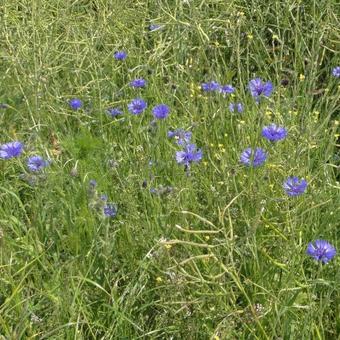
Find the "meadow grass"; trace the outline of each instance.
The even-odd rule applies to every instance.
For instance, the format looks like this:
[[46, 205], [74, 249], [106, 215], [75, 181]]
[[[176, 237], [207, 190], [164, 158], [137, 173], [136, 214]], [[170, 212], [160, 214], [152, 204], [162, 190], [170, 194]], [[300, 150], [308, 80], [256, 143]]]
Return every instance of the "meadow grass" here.
[[[5, 339], [336, 339], [340, 333], [340, 263], [338, 255], [325, 266], [306, 255], [307, 243], [322, 238], [339, 248], [339, 122], [339, 79], [332, 76], [332, 69], [339, 65], [339, 6], [336, 0], [307, 1], [219, 0], [91, 0], [19, 0], [1, 2], [1, 83], [0, 102], [9, 105], [0, 112], [1, 144], [18, 139], [26, 145], [22, 156], [8, 160], [0, 160], [0, 335]], [[192, 164], [189, 177], [175, 159], [179, 146], [166, 136], [169, 129], [183, 128], [192, 132], [192, 139], [203, 152], [202, 161]], [[239, 163], [240, 154], [246, 147], [261, 147], [269, 153], [266, 163], [258, 168], [245, 167]], [[272, 95], [256, 104], [247, 88], [249, 80], [257, 77], [272, 81], [275, 88]], [[297, 197], [288, 197], [281, 186], [290, 175], [305, 178], [309, 184], [306, 193]], [[273, 145], [261, 136], [262, 127], [272, 122], [287, 127], [289, 137]], [[201, 92], [200, 84], [211, 80], [233, 85], [237, 91], [226, 98], [219, 94]], [[26, 157], [37, 154], [52, 162], [40, 175], [32, 174], [27, 170]], [[115, 218], [106, 218], [97, 207], [97, 195], [107, 193], [109, 201], [117, 204], [118, 212]], [[152, 125], [151, 107], [160, 103], [166, 103], [171, 109], [169, 117]], [[147, 100], [148, 109], [136, 117], [127, 111], [127, 104], [136, 96]], [[127, 84], [140, 76], [148, 81], [146, 89], [133, 89]], [[68, 100], [72, 98], [81, 98], [85, 107], [76, 111], [69, 109]], [[122, 107], [124, 114], [112, 119], [105, 112], [108, 107]], [[243, 102], [244, 113], [229, 112], [229, 102]], [[118, 50], [126, 51], [129, 56], [123, 61], [114, 60], [113, 53]], [[149, 24], [160, 24], [160, 30], [148, 31]], [[91, 179], [97, 180], [95, 191], [88, 186]]]

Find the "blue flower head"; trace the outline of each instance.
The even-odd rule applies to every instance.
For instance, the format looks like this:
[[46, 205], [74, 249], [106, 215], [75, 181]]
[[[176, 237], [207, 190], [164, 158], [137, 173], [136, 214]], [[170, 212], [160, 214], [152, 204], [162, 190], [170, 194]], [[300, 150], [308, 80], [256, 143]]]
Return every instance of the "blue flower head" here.
[[18, 141], [13, 141], [15, 142], [11, 142], [1, 145], [0, 146], [0, 158], [4, 159], [8, 159], [12, 158], [17, 157], [22, 153], [24, 147], [22, 143]]
[[338, 78], [340, 77], [340, 66], [335, 67], [332, 71], [332, 75], [335, 77]]
[[287, 195], [292, 196], [297, 196], [302, 194], [306, 191], [307, 185], [307, 183], [305, 179], [300, 179], [297, 177], [288, 177], [286, 181], [283, 183], [283, 187]]
[[240, 160], [241, 163], [247, 166], [250, 166], [257, 167], [261, 165], [266, 161], [267, 155], [265, 151], [261, 148], [257, 148], [254, 150], [251, 148], [247, 148], [241, 153]]
[[168, 133], [168, 137], [170, 138], [174, 138], [177, 140], [177, 144], [180, 145], [184, 145], [189, 144], [191, 140], [192, 134], [190, 131], [186, 131], [183, 129], [177, 129], [173, 131], [169, 130]]
[[322, 261], [324, 263], [328, 263], [336, 254], [336, 250], [331, 244], [324, 240], [315, 240], [314, 245], [311, 241], [308, 245], [306, 253], [318, 261]]
[[94, 188], [95, 187], [97, 186], [97, 181], [93, 179], [92, 178], [89, 182], [89, 186]]
[[270, 96], [273, 90], [273, 85], [270, 81], [264, 82], [259, 78], [256, 78], [250, 81], [248, 86], [252, 96], [257, 100], [258, 102], [261, 96], [268, 97]]
[[101, 194], [100, 196], [100, 200], [105, 202], [109, 199], [108, 198], [107, 194]]
[[156, 119], [165, 119], [168, 115], [170, 111], [170, 109], [167, 105], [163, 104], [160, 104], [156, 106], [152, 109], [153, 114]]
[[176, 152], [176, 161], [180, 164], [184, 165], [188, 168], [192, 162], [199, 162], [202, 158], [202, 153], [201, 149], [197, 149], [196, 145], [194, 144], [189, 144], [185, 145], [183, 150], [181, 151]]
[[41, 170], [45, 167], [49, 165], [49, 163], [46, 159], [45, 161], [41, 156], [32, 156], [27, 159], [27, 165], [30, 171], [35, 172], [37, 172]]
[[229, 107], [230, 112], [233, 112], [237, 111], [238, 113], [242, 113], [244, 110], [243, 104], [241, 103], [231, 103], [230, 102]]
[[223, 94], [230, 94], [235, 92], [235, 88], [231, 85], [223, 85], [225, 86], [221, 86], [219, 89], [219, 91]]
[[127, 53], [124, 51], [116, 51], [114, 54], [114, 58], [117, 60], [123, 60], [127, 58]]
[[205, 92], [211, 92], [216, 91], [220, 89], [220, 87], [219, 83], [218, 83], [214, 81], [210, 81], [212, 82], [202, 83], [201, 85], [201, 89]]
[[271, 124], [267, 126], [265, 126], [262, 130], [262, 136], [270, 141], [274, 142], [277, 141], [285, 139], [287, 135], [287, 131], [284, 127], [278, 126], [275, 124]]
[[139, 78], [135, 79], [130, 82], [130, 86], [136, 88], [144, 88], [146, 85], [146, 80], [145, 80], [142, 78]]
[[123, 114], [123, 111], [121, 109], [117, 108], [108, 108], [106, 111], [107, 114], [112, 117], [112, 118]]
[[148, 28], [150, 29], [148, 30], [152, 32], [153, 31], [159, 30], [163, 27], [161, 25], [157, 24], [150, 24]]
[[147, 108], [147, 104], [143, 99], [139, 98], [135, 98], [128, 104], [128, 108], [129, 112], [130, 112], [135, 115], [139, 115], [140, 114]]
[[83, 104], [82, 100], [81, 100], [77, 98], [73, 98], [69, 100], [69, 105], [72, 110], [80, 110], [78, 109], [82, 108]]
[[117, 215], [117, 209], [115, 205], [110, 203], [109, 203], [105, 205], [103, 209], [104, 215], [107, 217], [113, 218], [114, 217]]

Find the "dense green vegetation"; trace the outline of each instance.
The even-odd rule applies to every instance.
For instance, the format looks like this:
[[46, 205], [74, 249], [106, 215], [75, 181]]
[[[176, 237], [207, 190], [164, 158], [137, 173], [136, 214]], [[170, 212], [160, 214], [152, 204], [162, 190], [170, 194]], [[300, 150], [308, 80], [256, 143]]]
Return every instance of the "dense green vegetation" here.
[[[339, 166], [339, 79], [331, 74], [339, 64], [339, 6], [335, 0], [308, 1], [290, 0], [151, 0], [33, 0], [3, 1], [0, 7], [1, 75], [0, 102], [9, 106], [0, 109], [0, 144], [18, 140], [24, 144], [24, 152], [18, 157], [0, 160], [0, 335], [6, 339], [338, 339], [340, 332], [340, 261], [337, 255], [327, 264], [319, 263], [306, 254], [307, 244], [317, 239], [325, 239], [339, 250]], [[177, 127], [192, 131], [192, 140], [203, 152], [202, 161], [191, 164], [189, 177], [175, 155], [182, 148], [166, 134]], [[247, 147], [261, 147], [268, 152], [267, 162], [256, 168], [240, 165], [240, 154]], [[274, 84], [273, 94], [257, 103], [248, 91], [248, 82], [257, 77]], [[298, 197], [288, 197], [281, 184], [290, 176], [305, 178], [308, 183], [307, 191]], [[273, 122], [288, 129], [287, 139], [272, 144], [261, 136], [262, 127]], [[234, 85], [236, 92], [226, 95], [201, 91], [201, 83], [210, 81]], [[52, 161], [43, 171], [31, 173], [25, 161], [34, 154]], [[132, 115], [126, 106], [137, 96], [149, 103], [142, 115]], [[117, 215], [111, 219], [102, 213], [101, 193], [118, 206]], [[161, 103], [167, 104], [171, 111], [166, 119], [153, 122], [152, 107]], [[133, 89], [128, 83], [137, 77], [148, 81], [145, 89]], [[125, 113], [112, 119], [106, 112], [108, 107], [120, 107]], [[67, 102], [72, 98], [80, 98], [85, 106], [73, 111]], [[244, 104], [244, 112], [229, 112], [231, 102]], [[127, 51], [126, 60], [115, 60], [114, 51]], [[160, 28], [150, 32], [149, 24], [160, 24]], [[98, 184], [91, 188], [92, 178]]]

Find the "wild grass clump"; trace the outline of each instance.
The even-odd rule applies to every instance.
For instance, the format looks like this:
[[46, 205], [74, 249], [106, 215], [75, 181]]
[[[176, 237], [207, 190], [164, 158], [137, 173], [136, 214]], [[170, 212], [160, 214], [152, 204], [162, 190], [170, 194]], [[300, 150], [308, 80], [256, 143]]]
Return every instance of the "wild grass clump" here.
[[336, 339], [340, 332], [339, 208], [339, 88], [339, 20], [336, 1], [225, 1], [172, 0], [158, 1], [36, 1], [20, 0], [5, 2], [0, 10], [1, 21], [0, 164], [0, 335], [5, 339], [316, 339]]

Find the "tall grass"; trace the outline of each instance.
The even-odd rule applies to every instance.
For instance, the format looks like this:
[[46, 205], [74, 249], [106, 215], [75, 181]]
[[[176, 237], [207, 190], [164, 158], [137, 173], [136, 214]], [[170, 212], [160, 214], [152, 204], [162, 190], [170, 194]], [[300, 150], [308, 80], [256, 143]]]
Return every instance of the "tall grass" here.
[[[7, 339], [337, 339], [340, 333], [340, 273], [338, 256], [325, 266], [306, 256], [306, 244], [320, 237], [339, 247], [339, 116], [339, 82], [330, 72], [339, 63], [339, 6], [335, 0], [321, 1], [200, 0], [114, 1], [17, 0], [1, 2], [1, 78], [0, 101], [10, 106], [0, 112], [1, 144], [15, 139], [25, 143], [25, 154], [13, 160], [0, 160], [0, 334]], [[167, 130], [181, 127], [192, 131], [194, 141], [203, 151], [202, 162], [192, 165], [189, 177], [175, 161], [175, 152], [180, 148], [167, 137]], [[118, 207], [117, 217], [109, 220], [93, 208], [93, 201], [88, 192], [90, 179], [96, 179], [98, 195], [105, 193]], [[247, 168], [239, 164], [239, 155], [245, 148], [258, 146], [268, 151], [268, 161], [260, 168]], [[273, 82], [276, 91], [257, 105], [247, 89], [248, 81], [256, 76]], [[288, 176], [305, 177], [308, 182], [307, 193], [295, 198], [286, 196], [281, 185]], [[288, 128], [288, 138], [274, 145], [261, 137], [261, 129], [272, 121]], [[230, 96], [202, 93], [200, 83], [211, 80], [233, 85], [238, 90]], [[25, 161], [28, 155], [39, 154], [53, 161], [37, 178], [29, 173]], [[170, 117], [152, 126], [151, 106], [165, 102], [171, 109]], [[138, 117], [127, 112], [127, 103], [139, 96], [148, 101], [148, 110]], [[139, 90], [128, 87], [129, 80], [143, 76], [148, 82], [147, 89]], [[75, 96], [85, 101], [83, 110], [72, 111], [66, 102]], [[113, 106], [124, 108], [124, 115], [111, 119], [104, 111]], [[244, 113], [230, 113], [229, 102], [243, 102]], [[113, 59], [115, 50], [127, 50], [128, 58], [120, 63]], [[161, 29], [151, 32], [147, 28], [152, 23], [161, 24]]]

